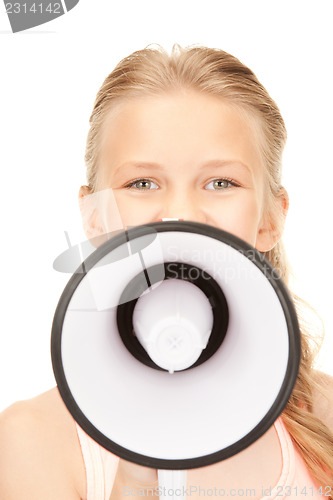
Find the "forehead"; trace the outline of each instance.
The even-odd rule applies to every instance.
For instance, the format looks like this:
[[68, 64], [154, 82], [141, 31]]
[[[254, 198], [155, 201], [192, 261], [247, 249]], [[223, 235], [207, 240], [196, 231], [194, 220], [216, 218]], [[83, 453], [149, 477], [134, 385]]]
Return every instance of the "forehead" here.
[[194, 91], [187, 91], [159, 96], [136, 98], [120, 102], [108, 113], [103, 126], [101, 145], [101, 160], [110, 172], [122, 163], [133, 161], [148, 161], [181, 167], [216, 158], [224, 160], [238, 160], [248, 165], [254, 171], [263, 171], [263, 166], [261, 150], [262, 136], [259, 120], [249, 112], [214, 96], [202, 94]]

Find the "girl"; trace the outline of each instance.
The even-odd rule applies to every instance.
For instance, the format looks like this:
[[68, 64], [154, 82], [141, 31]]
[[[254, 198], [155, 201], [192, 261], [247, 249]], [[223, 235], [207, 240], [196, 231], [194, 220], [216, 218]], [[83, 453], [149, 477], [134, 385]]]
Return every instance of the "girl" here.
[[[114, 212], [97, 210], [86, 212], [89, 198], [109, 191], [115, 200], [123, 227], [148, 223], [163, 218], [178, 218], [206, 223], [235, 234], [262, 252], [288, 285], [288, 266], [281, 240], [284, 221], [288, 210], [288, 194], [281, 184], [281, 158], [286, 139], [284, 122], [276, 105], [252, 72], [234, 57], [220, 50], [198, 47], [183, 49], [176, 45], [170, 55], [161, 49], [143, 49], [124, 59], [105, 80], [97, 96], [90, 122], [86, 153], [88, 185], [80, 188], [81, 207], [87, 237], [94, 240], [112, 229]], [[37, 500], [54, 499], [118, 500], [130, 494], [144, 495], [157, 484], [157, 472], [119, 459], [96, 444], [76, 425], [55, 388], [31, 400], [15, 403], [1, 415], [0, 498], [7, 500], [26, 498]], [[242, 452], [222, 462], [188, 472], [188, 484], [200, 486], [201, 492], [214, 488], [236, 497], [249, 490], [253, 499], [303, 495], [333, 497], [333, 443], [332, 378], [312, 368], [316, 353], [312, 346], [313, 340], [303, 319], [300, 299], [294, 296], [302, 332], [302, 352], [300, 370], [294, 390], [282, 415], [262, 437]], [[198, 492], [191, 497], [199, 498]]]

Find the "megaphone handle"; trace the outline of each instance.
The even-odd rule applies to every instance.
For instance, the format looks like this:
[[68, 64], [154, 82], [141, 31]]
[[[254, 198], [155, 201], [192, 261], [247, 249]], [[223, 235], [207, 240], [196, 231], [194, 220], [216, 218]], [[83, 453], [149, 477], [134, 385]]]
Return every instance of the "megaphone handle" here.
[[160, 500], [186, 500], [187, 470], [158, 470], [159, 494]]

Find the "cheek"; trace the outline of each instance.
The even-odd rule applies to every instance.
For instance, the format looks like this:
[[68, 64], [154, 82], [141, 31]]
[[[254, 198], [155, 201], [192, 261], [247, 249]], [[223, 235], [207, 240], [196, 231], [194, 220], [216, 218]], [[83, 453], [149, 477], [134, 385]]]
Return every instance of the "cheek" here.
[[157, 221], [161, 216], [163, 209], [163, 204], [159, 201], [150, 202], [151, 200], [138, 199], [139, 197], [133, 196], [133, 198], [124, 193], [114, 190], [114, 197], [118, 211], [122, 221], [123, 226], [134, 226], [146, 224], [150, 222]]
[[260, 218], [260, 203], [254, 198], [244, 196], [242, 201], [238, 198], [230, 201], [228, 205], [217, 207], [215, 209], [211, 214], [212, 218], [212, 222], [209, 223], [242, 239], [251, 245], [255, 247]]

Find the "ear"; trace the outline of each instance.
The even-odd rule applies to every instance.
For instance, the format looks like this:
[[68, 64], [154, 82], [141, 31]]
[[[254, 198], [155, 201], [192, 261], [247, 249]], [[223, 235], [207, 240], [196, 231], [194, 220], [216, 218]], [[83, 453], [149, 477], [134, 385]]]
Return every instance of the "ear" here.
[[276, 196], [273, 204], [269, 212], [263, 215], [262, 219], [259, 225], [255, 248], [261, 252], [269, 252], [277, 243], [281, 239], [285, 222], [289, 207], [289, 197], [285, 188], [281, 187], [279, 192]]
[[93, 246], [97, 248], [99, 246], [107, 240], [106, 233], [103, 223], [102, 223], [100, 211], [97, 204], [97, 195], [91, 191], [91, 189], [87, 186], [81, 186], [79, 192], [79, 204], [82, 220], [83, 226], [87, 239], [89, 239]]

